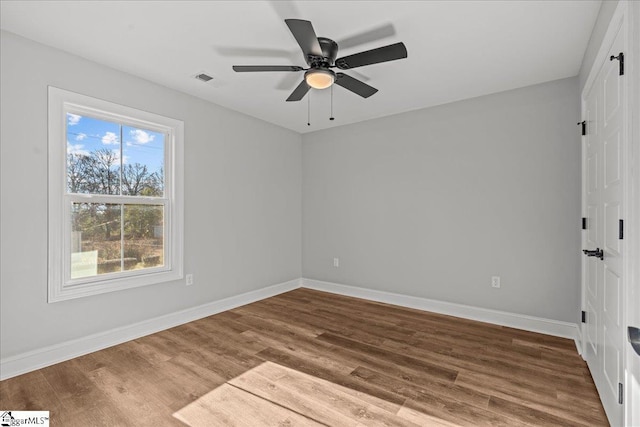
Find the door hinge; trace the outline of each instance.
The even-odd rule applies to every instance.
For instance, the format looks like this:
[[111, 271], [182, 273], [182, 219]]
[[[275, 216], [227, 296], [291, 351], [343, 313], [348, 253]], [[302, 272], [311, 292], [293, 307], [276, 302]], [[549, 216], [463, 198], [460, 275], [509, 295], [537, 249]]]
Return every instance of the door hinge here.
[[582, 323], [586, 323], [586, 313], [585, 311], [581, 311], [581, 321]]
[[581, 121], [583, 122], [578, 122], [577, 125], [581, 125], [581, 135], [586, 135], [586, 121]]
[[619, 238], [621, 241], [624, 237], [624, 220], [620, 219], [619, 222]]
[[619, 74], [620, 76], [624, 75], [624, 53], [622, 52], [620, 52], [618, 56], [615, 56], [611, 55], [610, 57], [610, 61], [612, 61], [616, 58], [619, 62]]
[[619, 404], [623, 404], [623, 385], [624, 384], [620, 383], [618, 385], [618, 402]]
[[587, 219], [586, 217], [582, 217], [582, 230], [586, 230], [587, 228]]

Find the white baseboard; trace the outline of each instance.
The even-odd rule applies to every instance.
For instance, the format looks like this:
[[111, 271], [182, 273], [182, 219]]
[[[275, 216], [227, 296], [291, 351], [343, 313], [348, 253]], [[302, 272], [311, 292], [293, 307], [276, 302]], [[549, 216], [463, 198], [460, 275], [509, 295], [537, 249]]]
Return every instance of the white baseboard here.
[[584, 358], [582, 349], [583, 343], [582, 329], [580, 324], [576, 324], [576, 333], [575, 340], [577, 351], [580, 356]]
[[300, 278], [242, 294], [150, 319], [145, 321], [80, 338], [6, 358], [0, 360], [0, 380], [2, 380], [68, 360], [73, 358], [119, 344], [218, 313], [283, 293], [300, 287]]
[[161, 316], [141, 322], [17, 355], [0, 360], [0, 380], [6, 379], [119, 344], [202, 318], [302, 287], [427, 311], [531, 331], [575, 340], [578, 350], [580, 337], [577, 324], [518, 314], [428, 299], [357, 287], [309, 279], [301, 278], [212, 302], [195, 307]]
[[302, 278], [302, 287], [380, 302], [427, 311], [484, 322], [576, 340], [578, 336], [578, 328], [576, 324], [531, 316], [458, 304], [399, 294], [309, 279]]

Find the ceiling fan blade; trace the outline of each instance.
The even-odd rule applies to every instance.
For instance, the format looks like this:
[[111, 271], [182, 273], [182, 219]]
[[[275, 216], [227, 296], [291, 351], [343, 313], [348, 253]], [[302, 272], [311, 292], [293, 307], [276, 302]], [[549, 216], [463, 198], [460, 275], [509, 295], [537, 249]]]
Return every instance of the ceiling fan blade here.
[[336, 73], [336, 77], [335, 84], [343, 87], [365, 98], [369, 97], [376, 93], [379, 89], [374, 88], [359, 80], [349, 76], [343, 73]]
[[295, 19], [285, 19], [286, 23], [302, 50], [306, 60], [309, 55], [318, 56], [323, 56], [322, 51], [315, 32], [310, 21]]
[[302, 81], [291, 94], [287, 99], [286, 101], [300, 101], [306, 94], [310, 89], [310, 87], [306, 82], [304, 79]]
[[295, 87], [296, 87], [299, 82], [299, 75], [294, 73], [282, 73], [281, 77], [275, 87], [278, 90], [291, 91]]
[[395, 35], [395, 29], [392, 24], [388, 23], [348, 37], [336, 41], [341, 49], [346, 49], [385, 38], [390, 37]]
[[385, 62], [401, 59], [407, 57], [407, 51], [403, 42], [398, 43], [366, 51], [340, 58], [335, 61], [336, 66], [341, 69], [347, 69]]
[[290, 1], [272, 0], [267, 0], [267, 2], [271, 7], [278, 17], [282, 20], [292, 17], [302, 16], [298, 8], [295, 3]]
[[250, 65], [246, 66], [232, 66], [233, 70], [237, 72], [271, 72], [290, 71], [295, 72], [304, 70], [304, 68], [297, 66], [283, 66], [261, 65]]

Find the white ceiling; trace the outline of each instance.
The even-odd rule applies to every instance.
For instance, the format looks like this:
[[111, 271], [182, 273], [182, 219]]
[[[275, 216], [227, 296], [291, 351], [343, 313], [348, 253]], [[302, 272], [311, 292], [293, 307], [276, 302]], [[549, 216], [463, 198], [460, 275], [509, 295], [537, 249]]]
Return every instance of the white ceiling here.
[[[3, 29], [287, 128], [303, 133], [577, 75], [601, 2], [584, 0], [438, 1], [38, 1], [4, 1], [0, 2], [1, 25]], [[364, 99], [340, 87], [334, 87], [334, 121], [330, 121], [330, 90], [310, 90], [311, 126], [307, 126], [307, 97], [299, 102], [284, 102], [303, 77], [303, 73], [234, 73], [231, 65], [306, 65], [299, 47], [284, 22], [285, 17], [312, 20], [317, 35], [331, 38], [343, 45], [338, 57], [402, 41], [407, 47], [408, 59], [362, 67], [345, 72], [380, 90], [372, 97]], [[215, 79], [207, 84], [193, 78], [202, 71]]]

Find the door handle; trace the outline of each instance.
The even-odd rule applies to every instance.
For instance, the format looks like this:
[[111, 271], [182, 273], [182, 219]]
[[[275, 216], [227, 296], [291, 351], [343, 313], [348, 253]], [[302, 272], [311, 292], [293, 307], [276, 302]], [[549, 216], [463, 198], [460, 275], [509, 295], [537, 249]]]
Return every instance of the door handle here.
[[583, 250], [583, 253], [588, 256], [594, 256], [602, 260], [603, 260], [604, 256], [604, 253], [602, 249], [598, 248], [595, 249], [597, 250]]
[[635, 327], [629, 326], [628, 329], [628, 339], [636, 353], [640, 356], [640, 329]]

